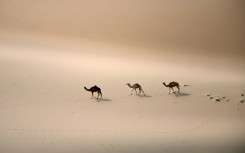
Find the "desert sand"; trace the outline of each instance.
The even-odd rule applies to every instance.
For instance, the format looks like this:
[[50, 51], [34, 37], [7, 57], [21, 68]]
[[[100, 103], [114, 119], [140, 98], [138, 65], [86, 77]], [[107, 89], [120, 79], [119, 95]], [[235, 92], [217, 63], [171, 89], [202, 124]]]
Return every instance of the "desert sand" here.
[[[175, 15], [191, 10], [183, 15], [190, 16], [190, 20], [195, 19], [192, 13], [196, 11], [192, 6], [205, 10], [212, 5], [200, 0], [201, 6], [193, 1], [180, 5], [177, 1], [155, 2], [146, 1], [122, 2], [118, 4], [108, 0], [106, 4], [84, 1], [75, 1], [71, 3], [64, 1], [60, 3], [52, 1], [47, 2], [11, 1], [1, 0], [0, 31], [0, 153], [56, 152], [65, 153], [69, 152], [96, 153], [121, 152], [125, 153], [174, 152], [242, 152], [245, 138], [245, 84], [243, 35], [237, 34], [245, 31], [238, 27], [245, 22], [240, 21], [240, 1], [226, 1], [222, 4], [217, 2], [213, 3], [208, 16], [220, 9], [219, 16], [224, 17], [224, 13], [228, 6], [234, 9], [227, 19], [221, 18], [221, 22], [210, 21], [220, 35], [212, 35], [212, 30], [208, 33], [204, 30], [206, 25], [198, 25], [199, 29], [191, 31], [184, 22], [182, 37], [179, 36], [180, 29], [167, 24], [164, 30], [159, 27], [174, 18], [173, 14], [161, 23], [157, 22], [163, 14], [172, 12], [170, 8], [176, 6], [180, 8]], [[102, 99], [91, 98], [91, 93], [84, 90], [84, 86], [89, 88], [95, 85], [101, 88], [103, 95]], [[180, 83], [180, 94], [168, 93], [168, 89], [162, 83], [176, 81]], [[126, 84], [139, 83], [147, 96], [130, 94], [132, 90]], [[78, 16], [73, 16], [79, 8], [76, 4], [81, 4], [81, 8], [90, 8], [100, 11], [89, 14], [86, 9]], [[236, 30], [226, 31], [225, 27], [217, 28], [219, 24], [229, 23], [229, 26], [239, 25]], [[182, 23], [178, 17], [172, 24]], [[144, 24], [141, 29], [134, 31], [140, 24]], [[103, 6], [112, 10], [99, 10]], [[204, 12], [200, 12], [200, 17], [206, 17]], [[199, 21], [208, 24], [206, 18]], [[118, 12], [109, 16], [110, 11]], [[138, 14], [142, 9], [147, 12]], [[166, 8], [161, 15], [161, 8]], [[120, 22], [125, 23], [121, 26], [117, 26]], [[147, 22], [149, 16], [154, 18]], [[86, 24], [77, 18], [81, 17]], [[165, 32], [172, 28], [171, 33]], [[165, 39], [159, 38], [166, 34]], [[109, 15], [108, 19], [102, 15]], [[155, 38], [151, 43], [150, 38]], [[231, 18], [238, 14], [237, 18]], [[109, 31], [108, 35], [103, 32]], [[118, 16], [118, 21], [114, 20]]]

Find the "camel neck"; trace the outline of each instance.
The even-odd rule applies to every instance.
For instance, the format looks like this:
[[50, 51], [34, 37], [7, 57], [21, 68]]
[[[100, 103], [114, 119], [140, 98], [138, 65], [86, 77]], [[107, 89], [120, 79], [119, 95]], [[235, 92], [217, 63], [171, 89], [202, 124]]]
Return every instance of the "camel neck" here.
[[88, 89], [85, 87], [84, 86], [85, 90], [90, 91], [90, 89]]
[[126, 84], [131, 88], [132, 88], [134, 87], [129, 84]]

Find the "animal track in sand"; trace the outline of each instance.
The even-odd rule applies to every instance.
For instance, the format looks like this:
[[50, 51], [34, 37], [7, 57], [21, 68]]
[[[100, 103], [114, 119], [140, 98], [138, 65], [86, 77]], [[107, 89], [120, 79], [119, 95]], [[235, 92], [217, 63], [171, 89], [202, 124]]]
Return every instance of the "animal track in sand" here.
[[[230, 98], [227, 98], [227, 96], [223, 96], [221, 97], [217, 95], [216, 96], [212, 94], [208, 93], [205, 94], [207, 98], [208, 97], [210, 99], [214, 99], [215, 101], [213, 102], [219, 102], [223, 100], [228, 102], [229, 100], [230, 102]], [[238, 101], [238, 102], [243, 103], [244, 103], [245, 99], [244, 101], [244, 98], [243, 98], [239, 100]], [[244, 95], [243, 93], [239, 96], [243, 97]]]
[[212, 95], [208, 93], [207, 92], [206, 96], [209, 97]]
[[219, 102], [223, 100], [228, 101], [230, 100], [225, 96], [219, 97], [221, 96], [216, 95], [216, 96], [212, 94], [208, 93], [207, 92], [206, 97], [208, 97], [210, 99], [215, 99], [215, 102]]
[[244, 99], [242, 99], [241, 98], [240, 103], [244, 103]]

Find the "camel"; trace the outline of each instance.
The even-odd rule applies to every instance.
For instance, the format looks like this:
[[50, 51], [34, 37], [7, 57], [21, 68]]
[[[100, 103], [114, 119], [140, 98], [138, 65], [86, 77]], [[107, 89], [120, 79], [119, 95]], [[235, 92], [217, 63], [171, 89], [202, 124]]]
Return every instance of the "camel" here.
[[167, 85], [166, 85], [164, 81], [163, 84], [163, 85], [169, 88], [169, 95], [170, 93], [170, 88], [174, 91], [175, 94], [175, 91], [173, 89], [173, 87], [177, 87], [178, 89], [178, 94], [180, 89], [179, 87], [180, 87], [178, 82], [175, 82], [173, 81], [171, 82]]
[[84, 89], [91, 92], [92, 92], [91, 100], [93, 96], [94, 97], [97, 98], [92, 94], [95, 92], [99, 93], [98, 94], [97, 100], [98, 99], [100, 95], [101, 97], [100, 99], [102, 99], [102, 94], [101, 89], [95, 85], [96, 86], [94, 86], [89, 89], [88, 90], [85, 86]]
[[131, 95], [134, 89], [137, 95], [137, 93], [136, 89], [138, 88], [139, 90], [138, 96], [141, 92], [142, 91], [144, 95], [145, 97], [145, 95], [144, 91], [143, 91], [141, 86], [137, 83], [132, 86], [131, 87], [130, 83], [127, 83], [127, 85], [131, 88], [133, 88], [131, 93]]

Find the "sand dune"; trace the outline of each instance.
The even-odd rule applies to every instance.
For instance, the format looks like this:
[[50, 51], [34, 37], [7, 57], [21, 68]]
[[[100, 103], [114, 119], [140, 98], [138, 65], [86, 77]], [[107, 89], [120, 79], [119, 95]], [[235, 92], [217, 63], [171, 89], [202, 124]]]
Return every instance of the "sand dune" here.
[[[46, 153], [57, 152], [61, 153], [74, 152], [124, 152], [146, 152], [227, 152], [231, 153], [243, 151], [245, 135], [245, 113], [244, 96], [245, 92], [244, 53], [244, 1], [219, 0], [211, 2], [202, 0], [174, 1], [150, 1], [146, 0], [124, 1], [105, 0], [101, 1], [65, 1], [30, 1], [0, 0], [0, 134], [0, 152], [6, 153], [35, 152]], [[84, 86], [89, 87], [98, 85], [102, 90], [103, 98], [98, 100], [91, 97], [91, 93], [84, 90]], [[175, 81], [180, 83], [180, 94], [168, 93], [168, 89], [161, 83]], [[147, 96], [130, 95], [132, 90], [126, 84], [139, 83]]]
[[[5, 151], [13, 152], [17, 150], [29, 151], [36, 150], [43, 152], [81, 151], [86, 152], [145, 152], [151, 151], [158, 152], [176, 150], [181, 148], [187, 151], [204, 148], [209, 145], [211, 151], [222, 151], [224, 144], [226, 149], [233, 151], [241, 146], [245, 136], [244, 129], [245, 124], [244, 115], [244, 104], [240, 101], [244, 99], [245, 87], [244, 81], [238, 70], [230, 76], [225, 76], [220, 69], [219, 74], [211, 69], [198, 70], [195, 66], [179, 66], [170, 60], [159, 66], [158, 63], [131, 60], [124, 57], [122, 60], [102, 55], [117, 47], [98, 43], [99, 48], [94, 49], [94, 52], [76, 52], [76, 50], [69, 52], [58, 51], [60, 47], [47, 44], [40, 46], [35, 43], [35, 39], [41, 39], [35, 36], [30, 40], [22, 40], [17, 36], [11, 38], [19, 41], [12, 42], [2, 35], [1, 40], [1, 102], [0, 106], [1, 122], [1, 148]], [[91, 94], [83, 89], [84, 86], [90, 87], [96, 84], [102, 89], [103, 100], [90, 99]], [[181, 94], [168, 93], [168, 89], [162, 85], [163, 81], [167, 82], [174, 81], [179, 81], [181, 88]], [[141, 83], [146, 96], [130, 95], [131, 90], [125, 83]], [[80, 49], [91, 49], [95, 43], [84, 43]], [[105, 50], [102, 54], [97, 50]], [[21, 41], [27, 42], [27, 46], [23, 43]]]

